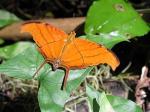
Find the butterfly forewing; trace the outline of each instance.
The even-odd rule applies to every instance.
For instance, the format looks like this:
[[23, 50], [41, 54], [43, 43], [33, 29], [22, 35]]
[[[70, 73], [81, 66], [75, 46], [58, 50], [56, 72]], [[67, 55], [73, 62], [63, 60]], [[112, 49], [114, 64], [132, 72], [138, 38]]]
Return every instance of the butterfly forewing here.
[[49, 60], [58, 58], [59, 55], [63, 46], [64, 46], [64, 39], [65, 41], [68, 36], [66, 33], [61, 30], [59, 30], [59, 29], [52, 26], [50, 24], [44, 23], [38, 22], [40, 23], [34, 22], [36, 23], [32, 22], [34, 23], [25, 23], [22, 28], [22, 32], [29, 32], [32, 36], [33, 34], [33, 38], [36, 43], [39, 47], [39, 51], [43, 54], [45, 58]]
[[40, 23], [36, 23], [32, 22], [34, 23], [25, 23], [22, 27], [21, 32], [28, 32], [32, 34], [34, 40], [39, 47], [41, 47], [48, 44], [55, 42], [59, 40], [67, 38], [68, 35], [64, 32], [61, 30], [59, 30], [59, 29], [52, 26], [50, 24], [44, 23], [38, 22]]

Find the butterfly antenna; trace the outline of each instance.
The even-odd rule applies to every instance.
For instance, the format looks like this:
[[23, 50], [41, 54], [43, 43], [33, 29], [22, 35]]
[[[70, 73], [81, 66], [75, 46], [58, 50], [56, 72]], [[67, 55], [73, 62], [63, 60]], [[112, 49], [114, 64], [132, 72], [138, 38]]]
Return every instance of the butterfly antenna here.
[[34, 79], [38, 73], [41, 69], [47, 62], [45, 59], [44, 61], [39, 67], [36, 71], [33, 76]]
[[65, 75], [63, 79], [63, 84], [62, 82], [61, 90], [64, 90], [66, 87], [68, 77], [69, 73], [69, 69], [66, 69], [65, 71]]

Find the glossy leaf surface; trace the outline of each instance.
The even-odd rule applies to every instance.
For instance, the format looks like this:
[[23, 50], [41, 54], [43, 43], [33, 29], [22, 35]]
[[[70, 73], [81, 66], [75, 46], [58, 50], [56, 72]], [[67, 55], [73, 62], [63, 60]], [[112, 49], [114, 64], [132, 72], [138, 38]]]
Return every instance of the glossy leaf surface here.
[[148, 25], [144, 22], [140, 16], [132, 7], [127, 1], [121, 0], [97, 0], [99, 1], [95, 1], [88, 11], [88, 13], [85, 26], [85, 31], [87, 35], [87, 38], [93, 41], [103, 44], [108, 47], [110, 48], [114, 46], [116, 44], [122, 41], [125, 41], [129, 39], [137, 36], [141, 36], [147, 33], [150, 29]]

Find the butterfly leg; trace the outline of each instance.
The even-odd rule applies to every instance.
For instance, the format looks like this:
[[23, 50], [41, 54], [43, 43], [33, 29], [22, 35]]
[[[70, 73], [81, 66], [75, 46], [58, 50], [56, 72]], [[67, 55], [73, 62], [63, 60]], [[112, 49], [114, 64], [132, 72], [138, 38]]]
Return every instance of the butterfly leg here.
[[65, 76], [64, 76], [61, 88], [61, 90], [64, 90], [66, 87], [68, 77], [69, 73], [69, 69], [65, 69]]
[[39, 67], [36, 71], [33, 76], [34, 79], [38, 73], [43, 66], [47, 63], [47, 60], [44, 60], [44, 61]]

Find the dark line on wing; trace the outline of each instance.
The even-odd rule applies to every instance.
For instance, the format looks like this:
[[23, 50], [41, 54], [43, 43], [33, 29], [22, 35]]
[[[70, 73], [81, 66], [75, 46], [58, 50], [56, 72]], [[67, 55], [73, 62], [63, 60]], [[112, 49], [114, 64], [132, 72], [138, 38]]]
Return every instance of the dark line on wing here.
[[[45, 40], [46, 44], [46, 46], [48, 42], [42, 32], [38, 25], [36, 25], [37, 29], [39, 29], [39, 31], [44, 40]], [[51, 50], [47, 52], [51, 52], [53, 59], [55, 55], [53, 55], [53, 53], [50, 48], [49, 49]], [[40, 47], [41, 48], [44, 46]], [[47, 46], [49, 47], [49, 45]]]
[[46, 39], [38, 25], [36, 25], [36, 26], [39, 31], [41, 35], [42, 38], [43, 36], [43, 40], [44, 39], [46, 43], [48, 43]]
[[96, 54], [91, 56], [85, 56], [85, 58], [91, 57], [95, 57], [99, 55], [101, 55], [101, 53]]
[[[96, 48], [88, 49], [84, 49], [79, 52], [91, 50], [98, 48], [99, 47], [94, 47]], [[78, 52], [73, 53], [76, 54]]]
[[23, 25], [31, 23], [36, 23], [40, 24], [42, 22], [38, 20], [30, 20], [28, 21], [23, 23]]
[[79, 52], [83, 51], [87, 51], [92, 50], [100, 47], [94, 47], [96, 48], [88, 49], [83, 49]]
[[[47, 27], [49, 27], [47, 23], [46, 25], [46, 30], [47, 30], [49, 34], [51, 34], [51, 36], [53, 37], [53, 36], [50, 31], [49, 32], [49, 28]], [[51, 38], [54, 40], [52, 41], [57, 41], [54, 39], [56, 38]], [[52, 26], [52, 28], [53, 28], [53, 27]]]
[[80, 55], [82, 60], [82, 66], [86, 65], [85, 64], [84, 59], [82, 54], [79, 50], [74, 41], [73, 40], [73, 44], [74, 44], [76, 49]]
[[[101, 55], [101, 53], [98, 53], [98, 54], [90, 56], [82, 56], [85, 58], [91, 57], [95, 57]], [[65, 63], [72, 62], [70, 61], [75, 61], [80, 59], [82, 58], [77, 58], [72, 60], [66, 61], [65, 62]]]
[[38, 48], [41, 48], [45, 46], [46, 45], [47, 45], [60, 41], [62, 41], [62, 39], [59, 40], [47, 43], [44, 45]]
[[[85, 51], [91, 50], [102, 47], [103, 46], [99, 44], [97, 47], [90, 49], [89, 48], [80, 50], [80, 52]], [[90, 48], [94, 45], [96, 44], [92, 42], [93, 43], [89, 42], [87, 42], [91, 45], [88, 45]]]

